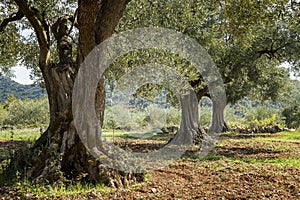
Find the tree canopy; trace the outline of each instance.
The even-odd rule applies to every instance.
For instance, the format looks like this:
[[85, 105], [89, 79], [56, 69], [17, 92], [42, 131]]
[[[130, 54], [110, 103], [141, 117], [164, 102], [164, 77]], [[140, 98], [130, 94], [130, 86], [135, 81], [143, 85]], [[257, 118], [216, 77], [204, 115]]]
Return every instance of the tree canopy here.
[[[205, 1], [201, 0], [185, 1], [178, 0], [166, 1], [145, 1], [133, 0], [127, 7], [125, 13], [118, 26], [116, 31], [121, 31], [134, 28], [151, 26], [164, 27], [176, 30], [186, 34], [195, 39], [206, 49], [213, 58], [221, 73], [226, 86], [228, 101], [234, 102], [246, 96], [254, 97], [259, 100], [265, 100], [269, 98], [276, 99], [286, 90], [289, 77], [288, 69], [279, 66], [286, 62], [291, 64], [295, 70], [299, 67], [299, 24], [298, 20], [299, 12], [299, 2], [283, 0], [273, 1]], [[183, 75], [190, 77], [189, 79], [199, 93], [208, 94], [200, 74], [196, 73], [189, 64], [182, 61], [177, 57], [171, 59], [169, 54], [164, 55], [160, 52], [158, 56], [149, 57], [149, 53], [140, 53], [139, 61], [132, 61], [133, 55], [128, 56], [123, 62], [123, 66], [131, 67], [133, 65], [151, 60], [165, 62], [176, 67], [180, 72], [189, 71]]]
[[[213, 58], [219, 69], [227, 86], [227, 93], [229, 102], [233, 102], [247, 95], [263, 100], [270, 98], [276, 99], [283, 92], [288, 76], [288, 70], [277, 66], [288, 62], [296, 73], [299, 68], [299, 24], [298, 20], [299, 14], [299, 2], [286, 0], [267, 1], [205, 1], [201, 0], [185, 1], [176, 0], [164, 1], [148, 1], [133, 0], [127, 7], [124, 14], [115, 32], [118, 32], [139, 27], [157, 26], [174, 29], [195, 38], [201, 45], [205, 47]], [[38, 49], [35, 36], [29, 23], [25, 19], [17, 23], [9, 23], [4, 32], [0, 35], [1, 45], [1, 72], [9, 73], [9, 67], [14, 66], [19, 62], [32, 69], [36, 79], [41, 81], [42, 77], [38, 68]], [[42, 13], [49, 23], [54, 24], [61, 15], [67, 15], [69, 26], [72, 26], [72, 16], [76, 8], [76, 1], [51, 1], [46, 3], [42, 1], [36, 2], [28, 2]], [[17, 6], [10, 1], [4, 1], [1, 6], [0, 20], [10, 17], [11, 21], [20, 18], [21, 14], [17, 12]], [[199, 76], [193, 72], [189, 66], [187, 76], [193, 81], [198, 83], [198, 89], [205, 87]], [[70, 31], [70, 37], [75, 45], [78, 41], [78, 31]], [[53, 61], [58, 60], [58, 53], [55, 47], [55, 42], [50, 42], [53, 50]], [[188, 66], [183, 64], [178, 68], [179, 59], [175, 59], [177, 69]], [[4, 29], [6, 23], [2, 23], [0, 31]], [[73, 48], [73, 55], [76, 56], [76, 49]], [[55, 41], [55, 36], [51, 36], [51, 40]], [[124, 67], [129, 63], [123, 63]]]

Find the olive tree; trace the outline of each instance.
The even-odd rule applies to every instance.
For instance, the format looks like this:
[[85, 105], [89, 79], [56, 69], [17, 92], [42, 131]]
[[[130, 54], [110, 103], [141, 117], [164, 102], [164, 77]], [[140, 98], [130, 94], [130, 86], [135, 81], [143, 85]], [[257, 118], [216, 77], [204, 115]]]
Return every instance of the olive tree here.
[[[41, 79], [48, 95], [50, 111], [50, 120], [49, 127], [28, 151], [20, 151], [16, 153], [10, 164], [8, 173], [12, 175], [17, 172], [35, 182], [47, 181], [51, 183], [61, 180], [85, 180], [93, 182], [100, 182], [116, 186], [126, 185], [128, 179], [141, 178], [141, 174], [134, 176], [105, 167], [101, 162], [90, 155], [80, 140], [73, 123], [72, 104], [72, 94], [74, 81], [81, 64], [94, 47], [112, 35], [129, 0], [81, 0], [75, 1], [71, 0], [61, 1], [53, 0], [49, 1], [15, 0], [5, 0], [0, 3], [0, 43], [1, 47], [0, 62], [2, 73], [8, 73], [11, 66], [20, 63], [34, 70], [34, 75]], [[95, 100], [97, 109], [97, 116], [102, 124], [105, 101], [105, 80], [103, 76], [98, 84]]]

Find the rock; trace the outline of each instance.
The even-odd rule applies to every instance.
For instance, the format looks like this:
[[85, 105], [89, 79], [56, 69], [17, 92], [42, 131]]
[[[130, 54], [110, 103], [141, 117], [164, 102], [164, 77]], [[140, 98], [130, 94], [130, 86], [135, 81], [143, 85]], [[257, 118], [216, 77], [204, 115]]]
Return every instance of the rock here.
[[154, 193], [158, 192], [157, 191], [157, 189], [155, 188], [151, 188], [151, 192]]
[[157, 128], [158, 129], [154, 129], [153, 132], [159, 134], [163, 133], [163, 131], [162, 130]]
[[285, 131], [290, 130], [286, 128], [282, 129], [278, 126], [276, 125], [272, 125], [270, 126], [263, 126], [251, 128], [244, 127], [244, 128], [239, 126], [229, 129], [233, 132], [236, 132], [242, 134], [247, 134], [264, 133], [277, 133], [283, 131]]

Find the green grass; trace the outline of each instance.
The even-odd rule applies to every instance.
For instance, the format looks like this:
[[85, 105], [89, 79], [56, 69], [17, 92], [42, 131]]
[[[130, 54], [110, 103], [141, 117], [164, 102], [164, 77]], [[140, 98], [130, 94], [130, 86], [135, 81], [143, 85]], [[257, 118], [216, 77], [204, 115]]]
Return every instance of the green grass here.
[[[104, 129], [101, 131], [105, 134], [103, 134], [103, 138], [110, 139], [114, 137], [118, 138], [117, 137], [125, 139], [141, 139], [162, 140], [167, 140], [169, 139], [168, 135], [163, 135], [157, 134], [153, 132], [126, 132], [122, 130], [114, 130], [114, 134], [112, 130], [108, 129]], [[34, 141], [40, 137], [41, 135], [40, 130], [37, 128], [26, 128], [24, 129], [4, 130], [0, 130], [0, 140], [17, 140], [30, 141]]]
[[284, 131], [286, 132], [282, 132], [274, 134], [274, 137], [269, 138], [267, 137], [259, 137], [253, 139], [257, 140], [264, 140], [281, 141], [287, 141], [291, 142], [296, 141], [300, 141], [300, 131]]
[[128, 139], [137, 139], [162, 140], [166, 140], [168, 141], [170, 137], [169, 136], [168, 134], [164, 135], [165, 134], [158, 134], [152, 131], [144, 132], [133, 132], [135, 131], [129, 132], [125, 132], [121, 130], [115, 130], [115, 131], [114, 135], [112, 130], [105, 130], [101, 132], [104, 132], [103, 138], [108, 139], [112, 139], [113, 137], [117, 138]]
[[[241, 158], [235, 157], [228, 157], [216, 154], [210, 154], [204, 157], [198, 159], [205, 161], [213, 161], [226, 160], [232, 162], [237, 162], [235, 161], [255, 164], [259, 164], [263, 163], [268, 164], [274, 164], [284, 166], [289, 166], [300, 167], [300, 150], [299, 152], [299, 156], [297, 157], [285, 158], [277, 158], [271, 159], [267, 158], [263, 159], [250, 158], [246, 157]], [[288, 145], [288, 142], [300, 142], [300, 131], [289, 131], [285, 132], [282, 132], [274, 134], [273, 135], [272, 133], [273, 137], [254, 137], [250, 139], [230, 139], [231, 142], [246, 142], [248, 145], [250, 142], [261, 141], [265, 141], [269, 142], [266, 144], [273, 144], [272, 141], [280, 141], [281, 143], [274, 146], [275, 150], [283, 151], [290, 150], [291, 146]], [[237, 134], [235, 133], [225, 133], [228, 134]], [[220, 143], [219, 146], [222, 146], [222, 143]]]
[[[57, 198], [64, 199], [64, 197], [68, 197], [85, 196], [88, 194], [93, 193], [99, 196], [99, 194], [103, 195], [107, 195], [116, 190], [115, 188], [105, 186], [100, 184], [96, 185], [84, 183], [80, 183], [80, 182], [68, 185], [66, 184], [58, 184], [54, 185], [44, 184], [33, 184], [26, 180], [21, 180], [23, 181], [17, 181], [13, 183], [9, 184], [12, 185], [9, 187], [15, 188], [18, 192], [19, 193], [26, 194], [26, 196], [29, 200], [32, 197], [44, 198], [48, 197], [49, 198]], [[5, 184], [6, 185], [11, 180], [6, 180], [1, 177], [1, 182]]]
[[69, 197], [67, 198], [74, 197], [70, 199], [77, 199], [76, 196], [86, 196], [91, 193], [94, 193], [91, 195], [95, 195], [99, 196], [99, 194], [103, 195], [107, 195], [115, 191], [117, 189], [110, 187], [106, 186], [102, 184], [96, 184], [96, 185], [88, 183], [76, 182], [68, 184], [64, 183], [55, 183], [51, 185], [42, 183], [37, 184], [33, 184], [26, 179], [22, 179], [18, 176], [14, 179], [10, 179], [4, 174], [0, 172], [0, 186], [6, 186], [16, 191], [20, 194], [26, 195], [26, 199], [30, 199], [33, 197], [44, 198], [48, 197], [49, 198], [53, 198], [66, 199], [63, 197]]
[[300, 157], [296, 158], [282, 158], [268, 159], [264, 159], [246, 158], [225, 158], [225, 160], [236, 162], [237, 161], [254, 164], [263, 164], [261, 163], [268, 164], [274, 164], [283, 166], [287, 166], [300, 167]]
[[33, 141], [39, 138], [41, 133], [39, 129], [29, 128], [25, 128], [27, 129], [23, 129], [5, 130], [1, 130], [0, 133], [0, 140], [18, 140], [29, 141]]
[[111, 130], [102, 130], [102, 137], [105, 141], [107, 139], [109, 140], [115, 137], [118, 138], [128, 137], [126, 136], [129, 135], [125, 132], [121, 130], [115, 130], [114, 132]]
[[74, 185], [67, 186], [66, 184], [58, 185], [60, 186], [43, 185], [37, 184], [39, 185], [33, 185], [28, 182], [24, 183], [22, 183], [18, 184], [18, 190], [26, 194], [34, 194], [38, 196], [44, 198], [42, 197], [58, 198], [56, 197], [62, 198], [65, 196], [85, 195], [92, 192], [99, 193], [103, 195], [105, 195], [109, 194], [115, 190], [113, 188], [102, 185], [98, 185], [86, 184], [78, 183]]

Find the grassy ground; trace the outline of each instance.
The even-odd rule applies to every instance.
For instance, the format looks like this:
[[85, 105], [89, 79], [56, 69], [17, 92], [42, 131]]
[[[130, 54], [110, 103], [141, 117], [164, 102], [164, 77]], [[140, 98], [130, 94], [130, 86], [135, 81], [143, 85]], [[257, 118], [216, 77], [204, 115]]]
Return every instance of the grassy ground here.
[[[2, 179], [0, 194], [0, 199], [42, 199], [46, 198], [51, 199], [300, 199], [300, 131], [298, 132], [284, 132], [276, 134], [223, 134], [213, 151], [205, 157], [199, 158], [195, 147], [186, 153], [181, 159], [162, 169], [155, 171], [149, 172], [145, 182], [136, 185], [130, 188], [117, 190], [99, 185], [95, 186], [78, 184], [70, 187], [62, 186], [42, 186], [44, 185], [33, 186], [25, 181], [15, 183], [13, 186], [5, 186]], [[130, 147], [133, 151], [146, 152], [159, 148], [165, 144], [171, 136], [155, 134], [145, 138], [144, 134], [139, 135], [136, 133], [133, 135], [122, 132], [117, 132], [114, 134], [110, 133], [106, 133], [105, 139], [110, 140], [114, 139], [116, 143], [122, 146]], [[34, 140], [39, 134], [39, 130], [28, 130], [23, 132], [15, 131], [14, 137], [17, 141], [22, 140]], [[12, 146], [14, 143], [9, 136], [10, 131], [4, 133], [0, 131], [1, 144], [0, 149], [2, 153], [7, 151], [8, 146], [2, 143], [8, 140]]]
[[13, 140], [22, 141], [33, 141], [37, 139], [40, 135], [41, 134], [41, 130], [38, 128], [32, 129], [34, 128], [26, 128], [24, 129], [3, 130], [0, 130], [0, 140], [3, 141]]

